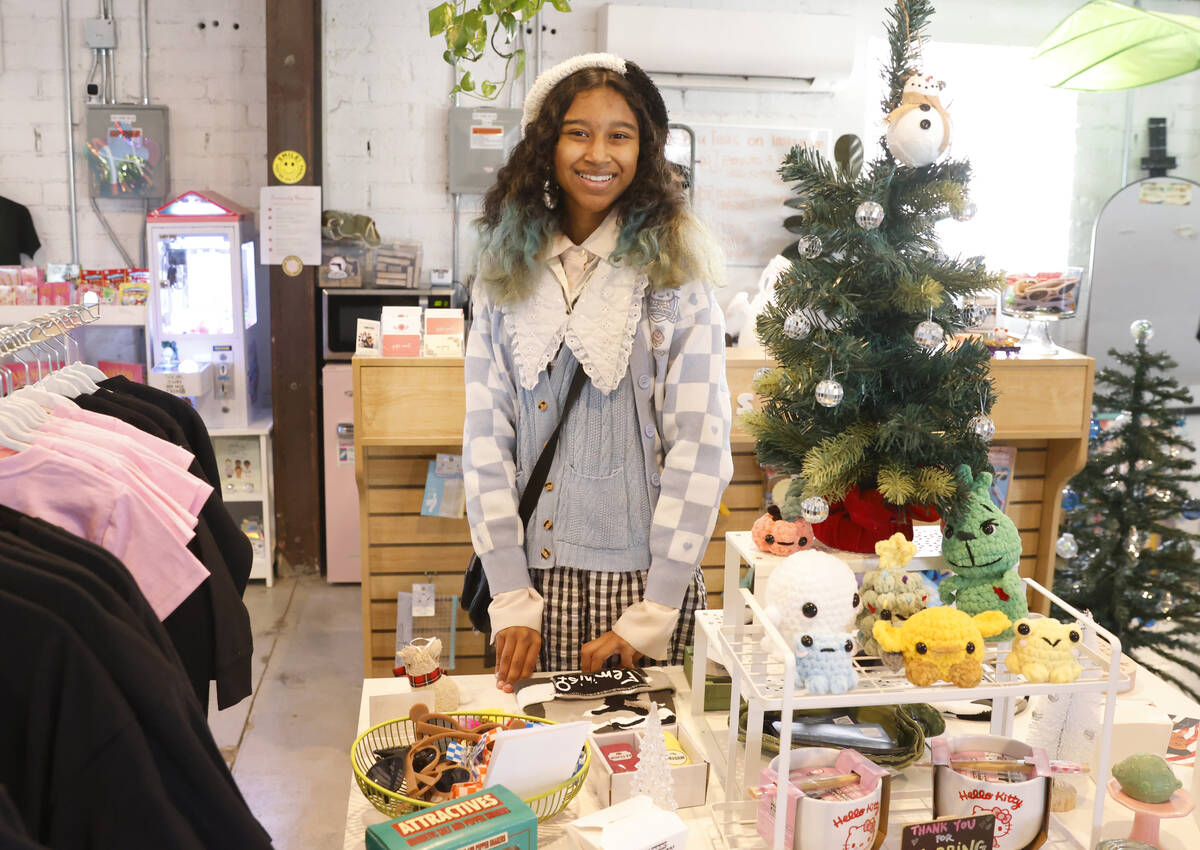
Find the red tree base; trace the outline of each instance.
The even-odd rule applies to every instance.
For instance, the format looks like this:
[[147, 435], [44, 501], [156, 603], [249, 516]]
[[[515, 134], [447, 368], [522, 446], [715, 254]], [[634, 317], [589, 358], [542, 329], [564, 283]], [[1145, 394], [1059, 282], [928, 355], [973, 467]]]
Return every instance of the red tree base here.
[[940, 520], [938, 512], [931, 506], [913, 504], [897, 507], [887, 503], [876, 488], [864, 492], [853, 486], [842, 501], [830, 504], [829, 518], [812, 526], [815, 537], [830, 548], [874, 555], [876, 542], [887, 539], [896, 532], [902, 533], [911, 541], [913, 534], [913, 519], [930, 522]]

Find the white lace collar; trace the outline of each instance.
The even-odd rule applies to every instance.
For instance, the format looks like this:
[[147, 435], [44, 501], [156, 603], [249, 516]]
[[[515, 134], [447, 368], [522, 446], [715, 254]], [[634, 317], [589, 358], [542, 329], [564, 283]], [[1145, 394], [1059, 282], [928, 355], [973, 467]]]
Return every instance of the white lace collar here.
[[540, 374], [554, 357], [562, 343], [566, 343], [596, 388], [607, 395], [616, 388], [626, 373], [630, 354], [642, 311], [642, 297], [648, 281], [644, 274], [612, 265], [605, 257], [599, 262], [571, 311], [567, 310], [560, 284], [551, 270], [545, 266], [533, 293], [520, 303], [503, 307], [504, 323], [510, 339], [520, 385], [529, 391], [536, 386]]

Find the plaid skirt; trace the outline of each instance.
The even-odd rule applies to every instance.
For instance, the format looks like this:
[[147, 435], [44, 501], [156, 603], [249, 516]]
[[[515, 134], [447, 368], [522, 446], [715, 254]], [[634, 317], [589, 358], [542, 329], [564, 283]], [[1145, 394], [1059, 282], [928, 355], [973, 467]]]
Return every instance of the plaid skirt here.
[[[537, 668], [541, 673], [581, 669], [580, 650], [582, 645], [610, 631], [625, 609], [643, 598], [648, 571], [608, 572], [557, 566], [552, 568], [530, 570], [532, 584], [545, 601], [542, 625], [542, 646]], [[692, 645], [695, 625], [694, 612], [706, 607], [706, 591], [702, 571], [698, 569], [685, 593], [679, 620], [670, 640], [668, 659], [647, 660], [643, 663], [683, 664], [685, 647]]]

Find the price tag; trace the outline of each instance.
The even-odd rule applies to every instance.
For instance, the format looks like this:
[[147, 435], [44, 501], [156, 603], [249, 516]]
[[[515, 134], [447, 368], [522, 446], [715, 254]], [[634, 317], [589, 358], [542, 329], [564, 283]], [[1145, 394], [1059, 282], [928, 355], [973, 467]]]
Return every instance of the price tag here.
[[905, 825], [902, 830], [901, 850], [992, 850], [994, 843], [995, 815], [988, 813], [964, 817], [949, 817], [926, 822]]
[[432, 584], [413, 584], [412, 589], [412, 617], [432, 617], [436, 614], [435, 599], [436, 586]]

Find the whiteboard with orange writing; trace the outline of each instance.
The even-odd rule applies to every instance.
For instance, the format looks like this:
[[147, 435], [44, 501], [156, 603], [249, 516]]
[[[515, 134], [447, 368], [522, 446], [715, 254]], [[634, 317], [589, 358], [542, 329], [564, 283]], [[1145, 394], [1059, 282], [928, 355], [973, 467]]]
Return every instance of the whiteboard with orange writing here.
[[[728, 265], [761, 268], [777, 253], [797, 238], [783, 228], [783, 220], [793, 212], [782, 203], [794, 193], [778, 176], [778, 169], [793, 146], [799, 144], [811, 146], [828, 156], [832, 145], [831, 130], [822, 129], [688, 123], [696, 136], [695, 204], [698, 214], [715, 233], [725, 252]], [[668, 157], [677, 162], [687, 162], [688, 142], [686, 133], [673, 129], [668, 141]]]

